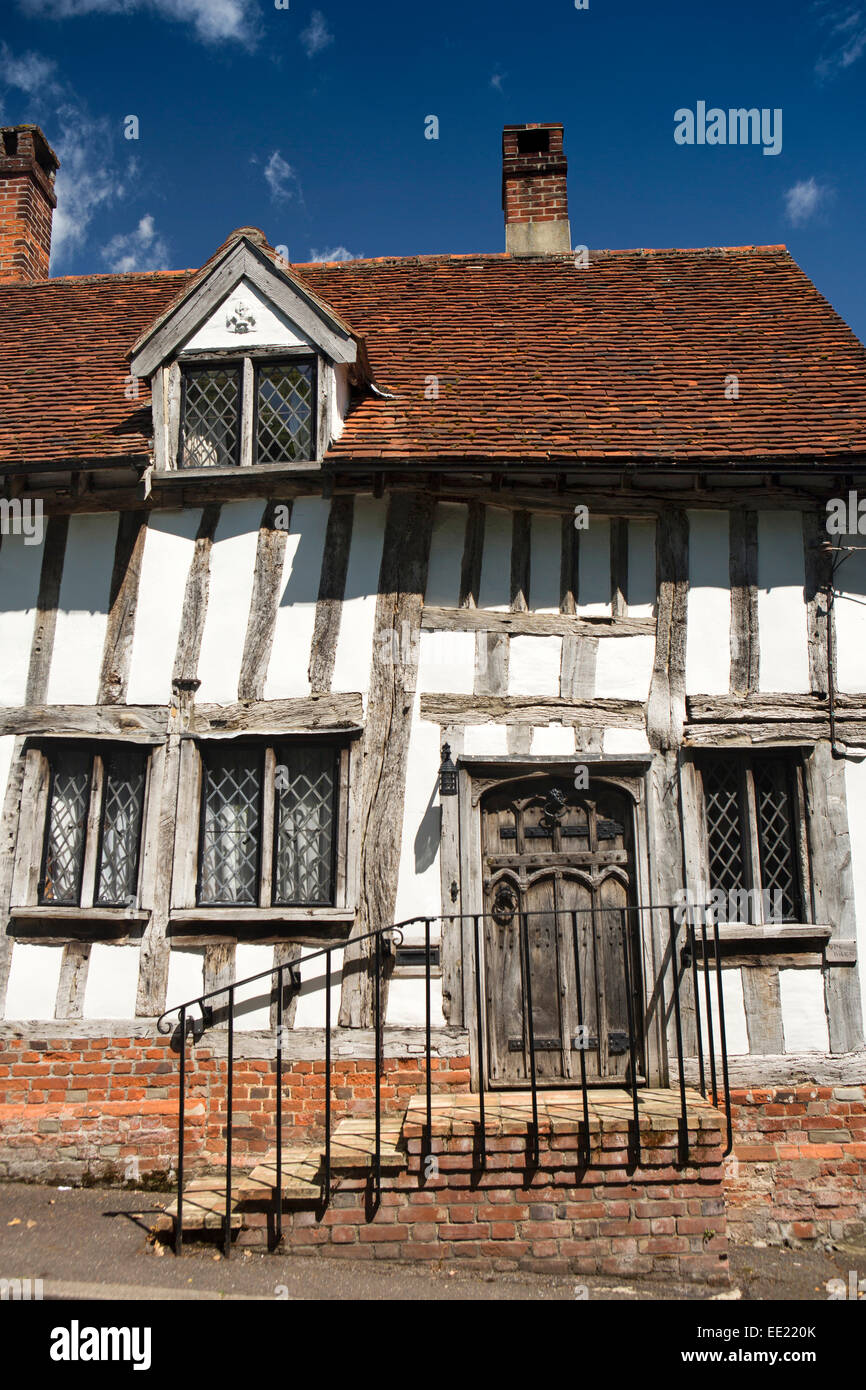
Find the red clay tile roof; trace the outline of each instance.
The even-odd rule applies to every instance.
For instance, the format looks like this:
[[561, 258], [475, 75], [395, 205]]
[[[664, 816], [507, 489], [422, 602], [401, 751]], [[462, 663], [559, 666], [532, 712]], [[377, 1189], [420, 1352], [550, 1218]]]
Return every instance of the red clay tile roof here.
[[[782, 246], [715, 250], [591, 252], [587, 269], [576, 269], [568, 256], [526, 261], [501, 255], [439, 256], [293, 266], [292, 271], [364, 337], [374, 381], [396, 399], [367, 394], [355, 405], [328, 458], [345, 462], [355, 459], [677, 459], [824, 458], [866, 451], [866, 351]], [[0, 285], [0, 460], [17, 463], [147, 452], [150, 433], [148, 393], [143, 386], [138, 402], [124, 399], [128, 351], [144, 330], [184, 290], [195, 271], [56, 279], [32, 287]], [[739, 379], [739, 400], [725, 399], [725, 378]], [[430, 377], [438, 377], [439, 399], [433, 399]]]

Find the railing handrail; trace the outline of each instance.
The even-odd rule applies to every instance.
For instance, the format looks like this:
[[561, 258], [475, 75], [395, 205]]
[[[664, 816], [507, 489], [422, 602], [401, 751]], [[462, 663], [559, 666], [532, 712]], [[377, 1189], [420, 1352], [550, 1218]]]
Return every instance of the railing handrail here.
[[[156, 1026], [159, 1033], [165, 1036], [171, 1027], [163, 1027], [164, 1021], [179, 1013], [204, 1004], [208, 1000], [284, 972], [296, 965], [306, 965], [317, 958], [376, 937], [394, 933], [402, 933], [404, 929], [417, 923], [429, 923], [440, 921], [471, 920], [491, 915], [488, 909], [477, 913], [460, 913], [420, 914], [358, 936], [349, 936], [342, 940], [327, 944], [311, 952], [300, 960], [272, 966], [254, 974], [221, 986], [166, 1009], [157, 1020]], [[712, 910], [708, 904], [705, 908], [689, 905], [652, 903], [648, 904], [587, 908], [551, 908], [520, 910], [520, 916], [548, 915], [552, 913], [579, 914], [611, 912], [690, 911]]]
[[[287, 961], [215, 988], [163, 1011], [156, 1024], [162, 1036], [171, 1031], [170, 1017], [177, 1014], [179, 1027], [178, 1194], [175, 1223], [175, 1252], [182, 1253], [186, 1061], [188, 1022], [195, 1045], [197, 1020], [205, 1029], [214, 1025], [214, 1009], [207, 1001], [227, 995], [225, 1206], [223, 1239], [226, 1256], [231, 1245], [234, 1033], [237, 990], [278, 977], [276, 1053], [276, 1180], [274, 1191], [276, 1241], [281, 1238], [283, 1149], [282, 1122], [284, 975], [289, 972], [293, 988], [300, 985], [300, 966], [325, 956], [325, 1128], [323, 1202], [329, 1201], [331, 1180], [331, 959], [335, 951], [372, 940], [374, 1057], [375, 1085], [375, 1146], [370, 1156], [375, 1206], [381, 1196], [381, 1080], [384, 1068], [383, 941], [399, 947], [408, 928], [423, 924], [425, 958], [426, 1123], [423, 1127], [423, 1152], [432, 1153], [431, 924], [469, 920], [473, 925], [476, 1047], [479, 1108], [479, 1168], [486, 1169], [485, 1112], [485, 1024], [482, 1014], [480, 921], [496, 914], [487, 909], [480, 912], [421, 914], [313, 949], [302, 961]], [[565, 915], [571, 922], [580, 1041], [573, 1044], [579, 1051], [584, 1120], [581, 1147], [586, 1164], [590, 1162], [589, 1118], [578, 923], [580, 916], [615, 913], [619, 916], [628, 1025], [629, 1074], [616, 1078], [631, 1091], [633, 1117], [629, 1145], [632, 1164], [640, 1164], [638, 1046], [643, 1047], [646, 1015], [640, 990], [640, 966], [632, 961], [633, 946], [626, 918], [637, 913], [667, 913], [680, 1103], [679, 1131], [682, 1161], [688, 1162], [688, 1117], [679, 986], [691, 966], [694, 993], [694, 1019], [701, 1094], [706, 1097], [702, 1022], [700, 1015], [697, 962], [699, 925], [705, 991], [706, 1019], [713, 1105], [719, 1105], [713, 1014], [709, 976], [710, 947], [706, 926], [712, 926], [712, 957], [716, 965], [719, 1037], [727, 1128], [726, 1156], [732, 1149], [732, 1119], [721, 969], [721, 946], [715, 913], [708, 905], [647, 903], [581, 908], [558, 906], [525, 910], [515, 902], [511, 917], [518, 919], [524, 1023], [528, 1043], [532, 1117], [528, 1130], [527, 1164], [537, 1165], [539, 1157], [538, 1087], [528, 917]], [[685, 947], [680, 939], [680, 927], [686, 926]], [[187, 1016], [199, 1008], [200, 1020]]]

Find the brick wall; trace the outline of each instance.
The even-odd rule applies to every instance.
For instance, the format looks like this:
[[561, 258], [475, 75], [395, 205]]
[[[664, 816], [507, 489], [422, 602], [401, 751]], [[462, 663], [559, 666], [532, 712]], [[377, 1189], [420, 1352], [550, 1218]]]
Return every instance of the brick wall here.
[[[284, 1215], [283, 1242], [291, 1254], [316, 1253], [338, 1256], [434, 1261], [467, 1260], [499, 1270], [519, 1268], [551, 1273], [661, 1276], [727, 1284], [728, 1270], [720, 1129], [703, 1128], [690, 1132], [690, 1164], [678, 1167], [677, 1130], [641, 1133], [641, 1164], [629, 1166], [628, 1136], [619, 1120], [593, 1134], [589, 1166], [580, 1152], [577, 1135], [542, 1133], [537, 1166], [528, 1167], [525, 1136], [488, 1136], [486, 1168], [480, 1173], [471, 1138], [432, 1139], [437, 1170], [428, 1178], [419, 1125], [408, 1126], [409, 1168], [398, 1175], [383, 1174], [381, 1204], [371, 1219], [369, 1181], [363, 1176], [340, 1176], [331, 1202], [325, 1211], [297, 1210]], [[259, 1211], [246, 1212], [238, 1244], [261, 1245], [266, 1239], [270, 1218], [264, 1203]]]
[[[87, 1182], [162, 1179], [176, 1164], [179, 1087], [178, 1060], [167, 1038], [151, 1036], [80, 1039], [5, 1038], [0, 1045], [0, 1179]], [[189, 1174], [222, 1164], [225, 1148], [225, 1056], [199, 1045], [187, 1049], [185, 1151]], [[275, 1072], [273, 1060], [236, 1056], [233, 1072], [233, 1145], [237, 1162], [264, 1154], [275, 1141], [273, 1096]], [[319, 1140], [324, 1129], [325, 1062], [295, 1060], [284, 1063], [284, 1132], [289, 1142]], [[375, 1107], [373, 1060], [339, 1058], [332, 1065], [332, 1124], [348, 1115], [370, 1115]], [[417, 1057], [386, 1057], [382, 1096], [384, 1113], [403, 1113], [410, 1096], [424, 1086], [424, 1073]], [[433, 1058], [435, 1090], [469, 1090], [468, 1056]]]
[[735, 1133], [734, 1152], [727, 1164], [726, 1189], [731, 1240], [745, 1245], [758, 1238], [771, 1244], [807, 1242], [822, 1238], [850, 1240], [866, 1233], [866, 1089], [863, 1085], [809, 1085], [763, 1089], [743, 1089], [732, 1092]]

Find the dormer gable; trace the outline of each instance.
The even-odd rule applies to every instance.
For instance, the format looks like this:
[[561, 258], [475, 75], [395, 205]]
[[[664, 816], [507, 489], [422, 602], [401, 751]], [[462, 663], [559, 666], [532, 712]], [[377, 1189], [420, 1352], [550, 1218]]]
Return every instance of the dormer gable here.
[[239, 467], [317, 468], [331, 442], [341, 436], [351, 385], [360, 384], [366, 360], [361, 340], [344, 320], [301, 281], [255, 229], [243, 228], [234, 234], [139, 339], [131, 352], [131, 375], [150, 380], [153, 405], [154, 457], [156, 472], [235, 469]]

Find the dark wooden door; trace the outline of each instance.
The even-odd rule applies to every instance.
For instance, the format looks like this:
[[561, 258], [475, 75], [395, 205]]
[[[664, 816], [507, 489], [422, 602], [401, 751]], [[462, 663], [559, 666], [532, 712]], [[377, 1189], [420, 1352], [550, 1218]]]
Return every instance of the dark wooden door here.
[[[623, 1082], [629, 1073], [629, 1015], [623, 921], [628, 932], [632, 1015], [638, 1040], [642, 1035], [641, 991], [634, 913], [622, 912], [631, 904], [634, 879], [631, 807], [626, 795], [601, 783], [576, 793], [565, 779], [537, 777], [490, 790], [481, 801], [485, 908], [484, 927], [488, 1081], [495, 1087], [524, 1087], [530, 1080], [528, 997], [531, 990], [537, 1081], [546, 1085], [574, 1085], [580, 1081], [580, 1051], [584, 1051], [587, 1080], [594, 1084]], [[642, 1048], [638, 1048], [638, 1071], [642, 1071]]]

